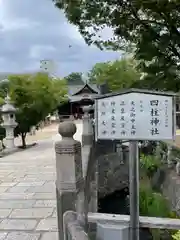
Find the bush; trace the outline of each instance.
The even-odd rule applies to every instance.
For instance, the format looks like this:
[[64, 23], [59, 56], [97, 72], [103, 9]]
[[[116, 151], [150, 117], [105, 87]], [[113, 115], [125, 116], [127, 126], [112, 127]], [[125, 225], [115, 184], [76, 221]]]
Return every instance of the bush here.
[[[142, 186], [141, 184], [140, 189], [139, 198], [140, 214], [140, 215], [144, 216], [157, 217], [162, 217], [177, 218], [177, 217], [176, 213], [171, 211], [167, 200], [166, 200], [162, 194], [153, 192], [152, 188], [149, 186], [148, 188], [147, 185]], [[152, 229], [149, 229], [154, 240], [167, 239], [171, 239], [171, 235], [175, 232], [172, 230]], [[180, 240], [180, 238], [175, 238], [173, 239]]]
[[159, 193], [154, 193], [151, 187], [144, 186], [140, 186], [139, 203], [140, 209], [140, 213], [142, 216], [159, 217], [168, 217], [170, 213], [170, 209], [167, 200]]
[[180, 230], [178, 231], [173, 235], [172, 236], [173, 239], [176, 240], [180, 240]]
[[144, 170], [148, 177], [148, 178], [152, 178], [152, 177], [157, 170], [160, 166], [161, 164], [160, 159], [159, 159], [156, 157], [152, 155], [147, 155], [147, 156], [142, 154], [140, 158], [140, 167]]

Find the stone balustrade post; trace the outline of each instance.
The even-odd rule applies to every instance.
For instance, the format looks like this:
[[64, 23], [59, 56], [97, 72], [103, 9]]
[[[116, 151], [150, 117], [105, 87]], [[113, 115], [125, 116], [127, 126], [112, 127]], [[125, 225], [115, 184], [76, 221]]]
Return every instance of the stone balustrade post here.
[[[93, 106], [89, 105], [90, 106], [84, 106], [83, 109], [84, 114], [83, 117], [83, 122], [82, 141], [82, 156], [83, 176], [85, 179], [87, 172], [87, 167], [89, 158], [88, 158], [90, 153], [89, 151], [91, 147], [93, 144], [94, 138], [94, 134], [93, 121], [90, 116], [89, 112], [93, 109]], [[92, 212], [97, 212], [98, 202], [97, 204], [98, 198], [98, 162], [94, 167], [94, 175], [92, 176], [91, 185], [91, 190], [90, 188], [91, 194], [91, 200], [89, 204], [89, 211]]]
[[91, 109], [92, 111], [92, 106], [90, 105], [88, 106], [84, 106], [83, 109], [84, 114], [82, 118], [83, 122], [82, 140], [82, 146], [87, 145], [91, 145], [93, 140], [93, 129], [92, 118], [91, 120], [90, 115], [89, 113]]
[[179, 177], [180, 175], [180, 163], [178, 158], [176, 165], [176, 172]]
[[172, 159], [173, 161], [172, 156], [172, 146], [170, 145], [168, 145], [167, 156], [167, 160], [168, 168], [172, 168], [173, 166], [173, 162]]
[[67, 211], [71, 211], [69, 210], [76, 211], [78, 207], [78, 211], [83, 211], [78, 202], [84, 202], [78, 198], [80, 195], [81, 199], [83, 197], [82, 193], [83, 185], [82, 163], [81, 154], [81, 142], [74, 140], [73, 136], [76, 132], [76, 125], [72, 122], [68, 121], [60, 123], [59, 128], [59, 133], [62, 137], [62, 140], [55, 142], [56, 162], [56, 170], [57, 174], [56, 181], [56, 186], [57, 208], [58, 224], [59, 236], [59, 240], [63, 240], [63, 214]]
[[90, 115], [89, 113], [91, 109], [92, 111], [92, 106], [90, 105], [88, 106], [84, 106], [83, 109], [84, 114], [82, 118], [83, 125], [82, 134], [82, 144], [83, 160], [82, 158], [83, 175], [85, 178], [87, 168], [88, 160], [88, 156], [89, 152], [88, 151], [90, 147], [91, 146], [92, 146], [94, 138], [94, 132], [92, 118], [91, 120]]
[[155, 153], [156, 157], [162, 161], [161, 156], [161, 149], [160, 142], [157, 142]]

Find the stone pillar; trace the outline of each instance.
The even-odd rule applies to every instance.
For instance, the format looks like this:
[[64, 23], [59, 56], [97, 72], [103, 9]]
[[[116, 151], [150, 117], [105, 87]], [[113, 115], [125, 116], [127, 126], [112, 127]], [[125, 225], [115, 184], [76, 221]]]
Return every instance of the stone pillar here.
[[161, 154], [162, 151], [161, 150], [160, 142], [157, 142], [155, 153], [155, 156], [162, 161]]
[[173, 161], [172, 156], [172, 146], [170, 145], [168, 145], [167, 156], [167, 160], [168, 168], [172, 168], [173, 166], [173, 162], [172, 159]]
[[[93, 146], [94, 136], [93, 122], [92, 120], [89, 113], [92, 108], [92, 106], [90, 105], [88, 106], [84, 106], [83, 109], [84, 113], [83, 118], [83, 122], [82, 141], [82, 160], [83, 172], [83, 176], [85, 179], [87, 172], [87, 167], [89, 159], [90, 151], [92, 144]], [[97, 212], [98, 202], [97, 204], [98, 198], [97, 194], [98, 192], [98, 163], [96, 163], [94, 167], [94, 173], [91, 179], [91, 190], [90, 188], [91, 194], [91, 200], [89, 204], [89, 211], [92, 212]]]
[[178, 158], [176, 165], [176, 172], [179, 177], [180, 175], [180, 163]]
[[92, 118], [91, 120], [90, 115], [89, 113], [91, 109], [92, 111], [92, 106], [90, 105], [88, 106], [84, 106], [83, 109], [84, 114], [82, 120], [83, 118], [83, 123], [82, 140], [82, 146], [87, 145], [91, 145], [93, 140], [93, 129]]
[[82, 138], [82, 159], [83, 175], [85, 178], [87, 167], [88, 162], [88, 158], [90, 147], [91, 145], [92, 147], [93, 139], [93, 129], [92, 118], [91, 120], [89, 112], [92, 108], [92, 106], [90, 105], [88, 106], [84, 106], [83, 108], [84, 114], [82, 118], [83, 120]]
[[[81, 142], [74, 140], [73, 136], [76, 132], [76, 125], [72, 122], [67, 121], [60, 123], [59, 128], [59, 133], [62, 137], [62, 140], [55, 142], [56, 162], [56, 166], [57, 178], [56, 183], [57, 205], [58, 224], [59, 236], [59, 240], [63, 240], [63, 214], [67, 211], [71, 210], [76, 212], [76, 207], [78, 198], [78, 194], [82, 188], [83, 180], [82, 170], [81, 147]], [[78, 211], [82, 211], [80, 210], [78, 204]]]

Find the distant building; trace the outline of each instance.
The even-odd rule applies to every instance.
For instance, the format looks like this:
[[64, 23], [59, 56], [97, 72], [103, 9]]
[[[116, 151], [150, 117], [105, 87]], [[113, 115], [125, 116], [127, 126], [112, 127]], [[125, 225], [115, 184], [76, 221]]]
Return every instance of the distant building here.
[[[86, 105], [93, 105], [94, 103], [94, 98], [102, 94], [108, 93], [108, 89], [106, 84], [98, 85], [94, 84], [85, 83], [81, 85], [69, 85], [68, 88], [68, 102], [65, 103], [58, 108], [59, 113], [60, 117], [66, 118], [65, 117], [69, 118], [69, 116], [73, 116], [76, 118], [81, 118], [83, 114], [83, 112], [82, 107]], [[94, 113], [93, 109], [92, 111], [92, 115]]]

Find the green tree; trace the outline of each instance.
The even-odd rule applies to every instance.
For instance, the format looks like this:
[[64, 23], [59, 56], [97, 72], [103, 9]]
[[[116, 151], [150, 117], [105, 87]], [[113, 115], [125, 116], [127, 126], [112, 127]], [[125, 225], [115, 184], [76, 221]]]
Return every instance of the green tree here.
[[8, 80], [0, 80], [0, 106], [2, 104], [3, 100], [6, 96], [9, 89], [9, 84]]
[[60, 102], [64, 99], [64, 95], [66, 94], [66, 86], [64, 81], [50, 79], [46, 74], [39, 73], [29, 78], [22, 76], [9, 76], [10, 84], [9, 82], [10, 88], [10, 95], [13, 102], [17, 110], [16, 118], [18, 125], [15, 130], [15, 134], [16, 136], [20, 135], [22, 139], [22, 144], [25, 149], [26, 146], [26, 140], [25, 142], [27, 132], [29, 132], [31, 127], [35, 126], [47, 116], [51, 112], [56, 109]]
[[89, 73], [89, 78], [91, 82], [98, 83], [102, 83], [106, 81], [111, 91], [115, 91], [119, 90], [123, 88], [129, 88], [135, 86], [136, 82], [139, 81], [141, 74], [135, 68], [135, 61], [132, 59], [127, 59], [123, 59], [114, 61], [114, 62], [97, 63], [92, 69]]
[[4, 102], [4, 101], [2, 97], [0, 97], [0, 107]]
[[[123, 49], [130, 45], [134, 48], [135, 57], [139, 60], [139, 67], [147, 74], [145, 77], [145, 86], [158, 89], [179, 91], [180, 87], [180, 81], [179, 77], [180, 67], [180, 14], [180, 2], [176, 0], [153, 0], [149, 1], [145, 0], [128, 0], [124, 1], [114, 0], [86, 0], [82, 1], [64, 0], [52, 0], [58, 8], [63, 9], [69, 22], [78, 26], [80, 32], [88, 44], [96, 44], [99, 48]], [[103, 41], [101, 31], [107, 27], [112, 29], [112, 37], [110, 36], [108, 40]]]
[[[2, 119], [0, 114], [0, 140], [1, 142], [4, 138], [5, 136], [5, 130], [2, 126], [1, 127]], [[4, 102], [4, 101], [0, 96], [0, 108]]]
[[[5, 85], [1, 80], [0, 83], [0, 108], [1, 110], [1, 105], [2, 106], [4, 102], [4, 98], [6, 94], [6, 89]], [[1, 115], [0, 113], [0, 141], [2, 141], [4, 139], [5, 135], [5, 129], [1, 126], [2, 120]], [[1, 111], [0, 112], [1, 114]]]
[[83, 84], [82, 75], [82, 73], [78, 72], [72, 72], [72, 73], [65, 77], [66, 82], [67, 80], [68, 85], [78, 85], [79, 83], [79, 85]]

